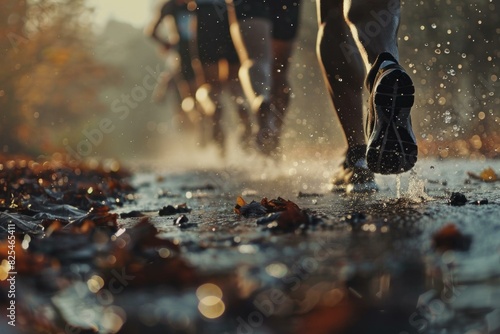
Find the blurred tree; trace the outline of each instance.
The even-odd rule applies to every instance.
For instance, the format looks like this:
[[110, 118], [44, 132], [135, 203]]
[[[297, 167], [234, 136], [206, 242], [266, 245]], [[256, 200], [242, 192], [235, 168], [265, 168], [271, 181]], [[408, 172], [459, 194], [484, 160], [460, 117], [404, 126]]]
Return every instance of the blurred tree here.
[[0, 43], [3, 61], [0, 66], [1, 73], [6, 73], [0, 81], [0, 98], [1, 120], [0, 129], [2, 150], [12, 153], [31, 153], [48, 152], [60, 149], [63, 143], [62, 139], [90, 114], [98, 112], [104, 109], [98, 97], [101, 88], [111, 81], [111, 69], [97, 62], [90, 50], [92, 34], [90, 27], [91, 10], [85, 6], [85, 0], [40, 0], [36, 1], [16, 0], [3, 0], [7, 2], [1, 12], [0, 30], [2, 39]]
[[24, 34], [24, 20], [27, 10], [26, 0], [4, 0], [0, 12], [0, 57], [2, 60], [0, 63], [0, 120], [0, 150], [6, 151], [7, 149], [18, 150], [19, 146], [14, 129], [16, 124], [20, 124], [20, 115], [16, 112], [12, 112], [18, 104], [15, 94], [15, 82], [17, 78], [23, 75], [24, 69], [19, 62], [16, 61], [16, 56], [19, 51], [20, 44], [24, 44], [28, 41]]

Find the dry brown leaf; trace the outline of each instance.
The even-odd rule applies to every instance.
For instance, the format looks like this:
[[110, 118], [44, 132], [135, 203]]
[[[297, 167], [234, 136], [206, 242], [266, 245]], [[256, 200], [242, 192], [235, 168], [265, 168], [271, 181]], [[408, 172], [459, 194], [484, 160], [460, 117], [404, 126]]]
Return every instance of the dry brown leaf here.
[[455, 224], [449, 223], [443, 227], [432, 236], [433, 245], [435, 249], [442, 251], [453, 250], [463, 251], [467, 251], [470, 247], [472, 239], [470, 235], [465, 235], [459, 230]]
[[246, 205], [246, 201], [240, 196], [237, 197], [236, 205], [234, 209], [235, 213], [241, 215], [241, 208]]
[[237, 205], [242, 206], [246, 205], [247, 204], [245, 200], [240, 196], [238, 196], [237, 201]]
[[469, 177], [473, 179], [479, 180], [485, 182], [494, 182], [499, 181], [499, 177], [491, 167], [487, 167], [489, 168], [484, 169], [479, 175], [472, 172], [468, 172]]
[[289, 200], [286, 200], [280, 197], [276, 199], [268, 200], [265, 196], [261, 201], [261, 205], [265, 207], [268, 213], [283, 211], [291, 209], [298, 209], [299, 211], [299, 207], [293, 202]]
[[267, 197], [262, 198], [260, 202], [252, 201], [251, 203], [247, 203], [241, 196], [238, 196], [236, 205], [234, 211], [238, 214], [245, 216], [254, 216], [256, 217], [264, 215], [267, 213], [272, 213], [284, 211], [289, 210], [301, 210], [294, 202], [279, 197], [275, 199], [268, 200]]

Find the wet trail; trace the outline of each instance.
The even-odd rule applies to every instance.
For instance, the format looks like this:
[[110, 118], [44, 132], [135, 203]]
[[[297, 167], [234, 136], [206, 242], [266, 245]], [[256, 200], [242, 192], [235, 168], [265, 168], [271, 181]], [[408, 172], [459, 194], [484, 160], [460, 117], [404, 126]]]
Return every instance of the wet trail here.
[[[92, 216], [93, 222], [78, 219], [61, 228], [57, 222], [45, 225], [44, 237], [33, 236], [31, 243], [24, 236], [16, 249], [21, 272], [16, 282], [17, 300], [24, 315], [19, 317], [21, 333], [348, 333], [447, 333], [500, 333], [500, 182], [481, 182], [467, 173], [478, 175], [488, 167], [500, 171], [500, 161], [420, 160], [413, 171], [402, 176], [377, 176], [380, 192], [366, 195], [349, 195], [329, 191], [329, 179], [339, 162], [285, 159], [279, 163], [243, 156], [224, 166], [201, 158], [199, 164], [186, 160], [178, 166], [164, 161], [132, 162], [129, 167], [135, 192], [129, 193], [126, 187], [109, 199], [121, 198], [123, 206]], [[252, 201], [288, 205], [286, 211], [277, 216], [246, 217], [234, 211], [240, 195], [248, 204]], [[79, 214], [88, 217], [87, 212], [75, 208], [69, 214], [65, 205], [61, 216]], [[98, 184], [84, 183], [83, 193], [90, 196]], [[16, 214], [29, 222], [28, 211], [10, 213], [5, 207], [4, 216]], [[6, 327], [1, 323], [0, 330], [6, 333], [18, 333]], [[31, 210], [40, 199], [33, 196]]]
[[[162, 172], [156, 167], [149, 170], [139, 167], [133, 179], [139, 190], [136, 204], [122, 211], [139, 210], [149, 213], [162, 238], [172, 240], [181, 246], [183, 256], [205, 277], [222, 289], [223, 301], [205, 304], [202, 298], [196, 298], [194, 289], [173, 294], [152, 292], [154, 299], [146, 298], [142, 306], [165, 311], [156, 318], [159, 325], [164, 318], [169, 319], [172, 332], [201, 333], [215, 332], [246, 333], [498, 333], [500, 324], [500, 184], [474, 181], [467, 176], [468, 171], [479, 172], [489, 166], [496, 170], [500, 167], [499, 161], [469, 162], [453, 161], [425, 161], [419, 164], [414, 174], [408, 173], [402, 177], [400, 189], [395, 176], [377, 177], [382, 190], [375, 194], [355, 196], [328, 192], [327, 174], [310, 166], [300, 169], [300, 163], [291, 163], [292, 167], [275, 166], [255, 176], [248, 168], [217, 169], [200, 171]], [[300, 208], [307, 209], [322, 220], [321, 224], [293, 233], [274, 232], [256, 223], [257, 218], [243, 218], [233, 211], [239, 194], [248, 201], [280, 197], [294, 201]], [[187, 215], [190, 225], [184, 228], [174, 225], [174, 220], [179, 216], [159, 217], [156, 210], [168, 204], [185, 203], [193, 210]], [[467, 197], [468, 203], [462, 206], [450, 205], [451, 192], [460, 192]], [[442, 227], [452, 223], [459, 231], [454, 234], [443, 233], [444, 241], [433, 237]], [[131, 322], [145, 323], [139, 314], [131, 310], [126, 312]], [[123, 224], [134, 224], [138, 219], [129, 218]], [[175, 317], [168, 305], [176, 305]], [[151, 332], [158, 328], [151, 319]]]

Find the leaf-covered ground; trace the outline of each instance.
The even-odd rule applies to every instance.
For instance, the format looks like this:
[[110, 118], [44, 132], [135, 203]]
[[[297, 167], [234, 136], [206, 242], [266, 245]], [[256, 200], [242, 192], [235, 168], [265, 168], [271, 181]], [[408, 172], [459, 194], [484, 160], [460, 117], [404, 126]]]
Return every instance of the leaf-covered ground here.
[[[423, 162], [414, 173], [407, 173], [397, 188], [394, 177], [380, 178], [380, 193], [361, 196], [348, 196], [327, 191], [327, 175], [295, 168], [276, 167], [271, 173], [236, 168], [171, 172], [156, 166], [125, 168], [113, 160], [86, 162], [38, 161], [17, 158], [0, 162], [0, 299], [4, 316], [0, 326], [3, 333], [408, 333], [435, 333], [444, 329], [449, 333], [485, 333], [498, 331], [500, 312], [498, 279], [500, 275], [500, 189], [498, 161], [478, 162]], [[9, 307], [15, 301], [15, 327], [10, 326]]]

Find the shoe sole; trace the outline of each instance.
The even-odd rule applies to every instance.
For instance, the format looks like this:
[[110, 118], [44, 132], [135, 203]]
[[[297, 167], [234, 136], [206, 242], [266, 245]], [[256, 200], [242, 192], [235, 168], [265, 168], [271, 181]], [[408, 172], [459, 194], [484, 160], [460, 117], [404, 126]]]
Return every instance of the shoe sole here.
[[379, 191], [379, 189], [377, 185], [373, 180], [372, 182], [368, 182], [363, 184], [350, 184], [346, 185], [345, 189], [345, 193], [348, 194], [369, 194], [374, 193]]
[[375, 122], [372, 133], [368, 141], [367, 156], [367, 165], [374, 173], [385, 174], [396, 174], [405, 172], [411, 169], [416, 163], [418, 150], [414, 134], [411, 126], [410, 111], [414, 101], [414, 94], [415, 90], [411, 79], [405, 71], [398, 68], [388, 70], [375, 86], [375, 91], [371, 99], [372, 109], [376, 114]]

